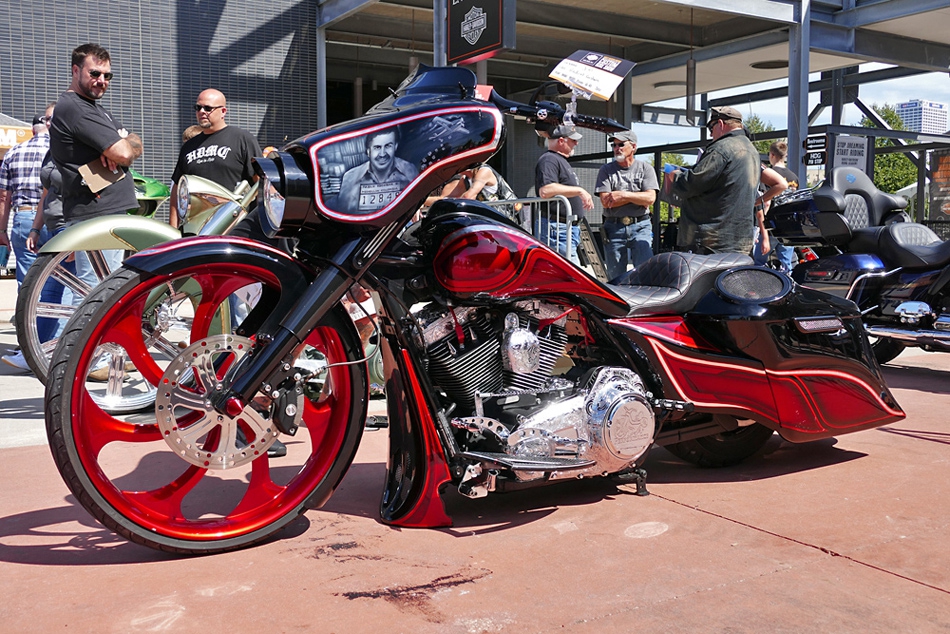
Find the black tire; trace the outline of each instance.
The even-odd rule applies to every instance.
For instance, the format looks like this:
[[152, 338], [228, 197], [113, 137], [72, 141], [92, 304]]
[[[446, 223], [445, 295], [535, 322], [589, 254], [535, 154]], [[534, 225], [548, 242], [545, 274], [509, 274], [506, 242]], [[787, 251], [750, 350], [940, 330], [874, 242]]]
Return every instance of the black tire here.
[[885, 338], [872, 338], [871, 342], [873, 353], [879, 364], [883, 365], [891, 361], [901, 354], [905, 348], [904, 344], [897, 340]]
[[[143, 373], [162, 385], [162, 392], [183, 389], [198, 390], [203, 379], [194, 365], [196, 379], [176, 384], [174, 377], [191, 376], [191, 366], [168, 379], [158, 374], [163, 370], [134, 339], [136, 315], [153, 289], [171, 285], [171, 278], [121, 269], [93, 291], [68, 324], [53, 359], [45, 401], [47, 433], [53, 458], [64, 480], [81, 505], [107, 528], [138, 544], [177, 554], [209, 554], [240, 549], [268, 538], [310, 508], [315, 508], [328, 498], [348, 468], [358, 448], [366, 412], [365, 396], [368, 386], [365, 363], [346, 363], [362, 357], [361, 342], [345, 310], [338, 304], [295, 351], [300, 355], [324, 352], [329, 366], [317, 380], [331, 381], [335, 389], [303, 392], [303, 423], [294, 438], [285, 437], [289, 453], [272, 464], [265, 443], [279, 434], [271, 422], [266, 434], [237, 446], [245, 462], [225, 469], [196, 465], [172, 450], [160, 425], [171, 419], [185, 431], [190, 414], [209, 414], [195, 409], [180, 417], [167, 405], [160, 421], [158, 402], [153, 416], [120, 418], [107, 414], [83, 393], [86, 368], [95, 358], [97, 345], [118, 339], [130, 347], [129, 358], [144, 365]], [[249, 409], [194, 441], [199, 452], [230, 453], [224, 424], [236, 428], [255, 414]], [[276, 286], [267, 270], [246, 266], [240, 271], [222, 264], [220, 271]], [[203, 334], [193, 325], [193, 347], [235, 335], [225, 334], [194, 338]], [[224, 349], [226, 353], [250, 349], [250, 339]], [[212, 381], [225, 381], [227, 364], [217, 364], [212, 371], [221, 373]], [[205, 297], [213, 294], [214, 280], [201, 287]], [[182, 353], [174, 362], [189, 363], [193, 353]], [[217, 294], [211, 306], [228, 295]], [[193, 271], [186, 270], [176, 275], [177, 280]], [[209, 273], [206, 264], [197, 273]]]
[[757, 453], [772, 436], [773, 431], [761, 424], [753, 424], [730, 431], [688, 440], [665, 446], [667, 450], [683, 460], [704, 468], [717, 468], [735, 465]]

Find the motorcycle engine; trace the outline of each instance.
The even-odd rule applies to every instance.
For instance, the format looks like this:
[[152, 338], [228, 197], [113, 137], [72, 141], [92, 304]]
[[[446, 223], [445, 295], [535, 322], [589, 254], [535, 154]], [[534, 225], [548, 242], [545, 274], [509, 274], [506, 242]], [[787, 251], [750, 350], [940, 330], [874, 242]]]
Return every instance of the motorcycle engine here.
[[[561, 307], [534, 301], [523, 301], [510, 306], [503, 312], [487, 307], [447, 307], [431, 304], [416, 313], [428, 358], [428, 373], [452, 404], [452, 425], [468, 433], [458, 435], [462, 449], [501, 453], [521, 459], [569, 459], [593, 462], [589, 467], [570, 471], [571, 477], [619, 472], [634, 465], [652, 444], [655, 431], [655, 415], [641, 378], [628, 368], [608, 366], [577, 367], [567, 352], [570, 346], [568, 315]], [[539, 479], [546, 476], [533, 470], [515, 473], [519, 480]]]

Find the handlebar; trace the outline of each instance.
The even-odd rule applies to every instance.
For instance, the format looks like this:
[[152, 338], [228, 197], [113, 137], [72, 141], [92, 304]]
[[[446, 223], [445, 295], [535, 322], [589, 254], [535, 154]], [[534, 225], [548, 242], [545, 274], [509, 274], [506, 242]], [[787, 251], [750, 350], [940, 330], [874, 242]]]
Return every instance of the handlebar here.
[[[503, 98], [493, 89], [488, 100], [495, 105], [503, 112], [517, 118], [523, 118], [530, 122], [545, 124], [552, 127], [559, 125], [564, 122], [565, 108], [555, 102], [547, 101], [540, 101], [533, 104], [526, 104]], [[611, 118], [579, 114], [574, 114], [571, 121], [575, 126], [607, 133], [625, 131], [627, 127]]]

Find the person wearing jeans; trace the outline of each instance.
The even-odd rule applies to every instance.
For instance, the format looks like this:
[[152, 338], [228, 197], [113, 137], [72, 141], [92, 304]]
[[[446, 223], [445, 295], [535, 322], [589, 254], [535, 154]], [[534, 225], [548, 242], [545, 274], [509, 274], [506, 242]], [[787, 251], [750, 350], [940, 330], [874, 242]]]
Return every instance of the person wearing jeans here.
[[535, 188], [539, 197], [547, 199], [562, 195], [567, 198], [571, 207], [571, 226], [569, 231], [566, 214], [563, 210], [557, 210], [557, 215], [552, 219], [549, 214], [539, 214], [535, 224], [536, 237], [578, 265], [577, 247], [580, 241], [580, 233], [577, 222], [584, 217], [587, 210], [593, 209], [593, 199], [587, 191], [580, 187], [576, 174], [566, 159], [572, 155], [582, 135], [577, 132], [574, 127], [562, 125], [551, 131], [547, 140], [547, 151], [539, 157], [535, 171]]
[[605, 263], [608, 281], [613, 281], [625, 274], [629, 265], [637, 267], [653, 255], [653, 230], [649, 208], [655, 201], [659, 186], [654, 168], [649, 164], [635, 158], [637, 146], [637, 136], [631, 129], [613, 134], [608, 138], [613, 148], [614, 161], [601, 167], [599, 171], [595, 190], [604, 208], [604, 219], [602, 230], [604, 241]]

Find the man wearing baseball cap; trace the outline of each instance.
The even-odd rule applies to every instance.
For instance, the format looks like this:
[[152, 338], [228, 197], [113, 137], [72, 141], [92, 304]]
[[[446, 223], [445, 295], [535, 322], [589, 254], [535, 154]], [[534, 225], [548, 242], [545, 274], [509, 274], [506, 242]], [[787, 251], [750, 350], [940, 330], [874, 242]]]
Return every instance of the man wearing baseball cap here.
[[580, 241], [579, 220], [585, 216], [585, 211], [593, 208], [593, 199], [587, 191], [580, 187], [576, 174], [567, 160], [573, 153], [582, 135], [577, 132], [574, 127], [561, 125], [552, 130], [547, 141], [548, 151], [540, 156], [536, 165], [535, 184], [537, 195], [542, 198], [550, 198], [561, 195], [567, 197], [571, 207], [571, 223], [567, 223], [566, 211], [551, 206], [550, 213], [540, 213], [535, 222], [535, 233], [542, 241], [558, 250], [573, 262], [578, 264], [577, 247]]
[[752, 250], [754, 226], [754, 208], [760, 174], [758, 153], [745, 132], [742, 121], [742, 114], [735, 108], [726, 106], [711, 108], [707, 125], [713, 139], [693, 169], [677, 171], [671, 187], [684, 200], [678, 225], [677, 244], [679, 249], [705, 253], [714, 252], [732, 252], [749, 254]]
[[653, 233], [650, 210], [659, 188], [655, 170], [650, 164], [635, 158], [637, 147], [637, 135], [631, 130], [611, 134], [609, 138], [613, 151], [614, 161], [601, 167], [598, 173], [595, 191], [599, 196], [604, 209], [602, 232], [604, 240], [605, 262], [608, 280], [612, 281], [627, 272], [628, 263], [637, 267], [652, 256]]

